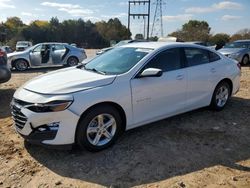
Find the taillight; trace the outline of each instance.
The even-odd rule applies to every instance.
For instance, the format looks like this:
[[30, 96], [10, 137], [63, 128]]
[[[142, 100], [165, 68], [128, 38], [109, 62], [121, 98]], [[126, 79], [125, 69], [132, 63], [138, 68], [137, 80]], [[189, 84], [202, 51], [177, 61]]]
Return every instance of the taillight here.
[[241, 70], [241, 64], [239, 63], [237, 63], [237, 67]]
[[0, 49], [0, 57], [1, 57], [5, 56], [5, 52]]

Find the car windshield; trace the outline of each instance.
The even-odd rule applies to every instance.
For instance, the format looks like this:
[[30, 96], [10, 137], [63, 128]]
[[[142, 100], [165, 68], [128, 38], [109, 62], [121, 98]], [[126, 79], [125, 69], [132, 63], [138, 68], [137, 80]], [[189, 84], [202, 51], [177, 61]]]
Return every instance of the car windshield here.
[[124, 40], [122, 41], [121, 41], [114, 46], [117, 47], [130, 43], [128, 42], [131, 40]]
[[119, 47], [107, 52], [104, 54], [93, 59], [88, 63], [84, 66], [85, 69], [99, 73], [111, 75], [115, 75], [124, 73], [128, 71], [135, 65], [145, 56], [153, 49], [139, 48], [126, 47], [128, 48], [120, 47]]
[[22, 46], [27, 46], [29, 44], [26, 42], [17, 42], [17, 45]]
[[229, 43], [224, 46], [224, 48], [247, 48], [247, 45], [245, 43], [239, 42], [232, 42], [234, 43]]

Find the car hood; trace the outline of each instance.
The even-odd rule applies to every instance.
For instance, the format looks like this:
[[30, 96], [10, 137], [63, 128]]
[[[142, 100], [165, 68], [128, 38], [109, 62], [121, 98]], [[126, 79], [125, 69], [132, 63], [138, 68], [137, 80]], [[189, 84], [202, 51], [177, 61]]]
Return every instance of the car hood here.
[[7, 56], [10, 57], [20, 55], [22, 55], [29, 52], [25, 51], [22, 51], [20, 52], [16, 52], [8, 53]]
[[97, 73], [84, 70], [74, 67], [70, 68], [63, 69], [49, 73], [43, 75], [35, 78], [28, 82], [22, 87], [25, 89], [34, 92], [42, 94], [64, 94], [76, 92], [90, 89], [103, 86], [108, 85], [112, 83], [116, 77], [115, 75], [102, 75]]
[[243, 50], [245, 50], [245, 48], [223, 48], [218, 51], [224, 55], [225, 54], [231, 54], [239, 52]]

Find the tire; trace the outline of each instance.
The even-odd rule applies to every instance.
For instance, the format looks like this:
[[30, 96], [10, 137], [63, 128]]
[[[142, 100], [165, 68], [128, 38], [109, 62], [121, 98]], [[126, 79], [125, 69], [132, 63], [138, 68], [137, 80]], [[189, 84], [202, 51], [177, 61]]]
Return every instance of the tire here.
[[217, 111], [221, 111], [225, 107], [227, 103], [229, 98], [230, 98], [231, 90], [230, 85], [225, 81], [221, 81], [216, 87], [214, 91], [210, 106], [210, 108]]
[[242, 65], [247, 65], [249, 62], [249, 56], [248, 55], [244, 55], [241, 62]]
[[[121, 117], [118, 111], [114, 107], [107, 105], [101, 105], [91, 109], [90, 111], [83, 115], [83, 116], [79, 122], [77, 127], [76, 134], [76, 144], [81, 148], [79, 149], [84, 149], [84, 148], [90, 151], [95, 152], [100, 151], [109, 147], [115, 142], [122, 131], [122, 122]], [[107, 127], [106, 129], [104, 128]]]
[[15, 69], [19, 71], [24, 71], [28, 69], [28, 64], [26, 60], [22, 59], [19, 59], [15, 61]]
[[79, 60], [75, 57], [69, 57], [67, 60], [67, 64], [69, 67], [76, 66], [79, 62]]

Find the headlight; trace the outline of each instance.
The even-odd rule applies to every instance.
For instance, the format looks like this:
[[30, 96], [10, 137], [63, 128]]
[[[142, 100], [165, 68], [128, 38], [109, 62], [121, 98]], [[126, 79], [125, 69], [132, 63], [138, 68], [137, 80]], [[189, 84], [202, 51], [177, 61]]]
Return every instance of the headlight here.
[[28, 108], [28, 109], [34, 112], [40, 113], [49, 112], [55, 112], [62, 111], [66, 109], [71, 105], [73, 101], [63, 101], [59, 100], [57, 101], [53, 101], [45, 104], [41, 104], [37, 103], [26, 107]]
[[239, 56], [241, 53], [238, 52], [236, 53], [229, 54], [229, 58], [230, 57], [234, 58]]

